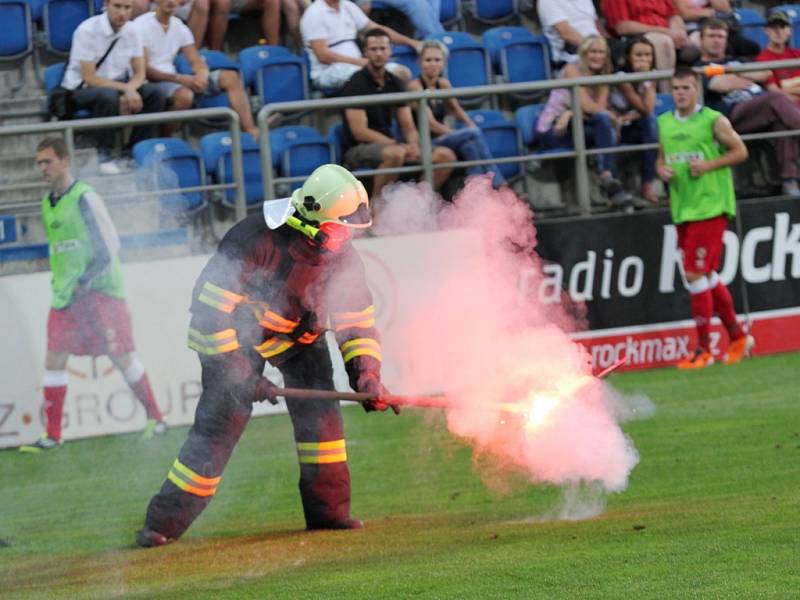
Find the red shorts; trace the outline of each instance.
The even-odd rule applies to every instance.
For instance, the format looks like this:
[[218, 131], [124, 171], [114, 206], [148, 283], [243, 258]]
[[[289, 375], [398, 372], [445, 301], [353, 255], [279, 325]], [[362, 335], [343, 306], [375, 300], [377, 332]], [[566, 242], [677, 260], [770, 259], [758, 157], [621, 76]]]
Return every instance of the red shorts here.
[[727, 218], [725, 214], [711, 219], [687, 222], [677, 225], [678, 244], [683, 253], [683, 264], [685, 272], [705, 273], [719, 269], [723, 245], [723, 235], [727, 225]]
[[55, 352], [67, 352], [74, 355], [87, 355], [91, 356], [110, 355], [115, 356], [135, 351], [130, 317], [124, 300], [111, 297], [102, 293], [93, 291], [79, 298], [66, 308], [50, 310], [47, 327], [48, 351]]

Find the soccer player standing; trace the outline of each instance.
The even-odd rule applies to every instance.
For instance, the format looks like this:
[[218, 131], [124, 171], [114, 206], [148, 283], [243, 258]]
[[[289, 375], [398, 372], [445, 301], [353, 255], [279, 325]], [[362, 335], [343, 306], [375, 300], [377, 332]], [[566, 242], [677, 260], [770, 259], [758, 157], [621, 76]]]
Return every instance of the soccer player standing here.
[[691, 300], [691, 308], [698, 335], [698, 344], [694, 354], [679, 363], [678, 369], [695, 369], [707, 367], [715, 363], [710, 348], [710, 322], [714, 312], [720, 317], [729, 334], [730, 342], [723, 360], [725, 364], [739, 363], [755, 344], [753, 337], [745, 333], [738, 321], [730, 292], [717, 274], [723, 246], [723, 235], [729, 218], [735, 218], [736, 204], [731, 166], [743, 162], [749, 156], [746, 147], [728, 119], [719, 112], [698, 103], [698, 78], [690, 68], [678, 68], [671, 80], [671, 91], [676, 109], [658, 117], [660, 145], [657, 166], [658, 176], [668, 184], [672, 219], [677, 228], [679, 245], [683, 254], [683, 265]]
[[155, 402], [149, 380], [142, 364], [135, 355], [131, 324], [124, 298], [120, 265], [117, 255], [119, 239], [101, 197], [86, 183], [73, 177], [67, 146], [61, 138], [47, 138], [38, 145], [35, 161], [51, 191], [42, 198], [42, 218], [49, 245], [53, 297], [47, 325], [47, 349], [43, 379], [46, 432], [34, 443], [20, 447], [21, 452], [38, 453], [57, 448], [61, 445], [61, 424], [68, 380], [67, 363], [70, 354], [95, 356], [108, 355], [146, 411], [148, 420], [143, 439], [149, 439], [166, 431], [166, 426]]

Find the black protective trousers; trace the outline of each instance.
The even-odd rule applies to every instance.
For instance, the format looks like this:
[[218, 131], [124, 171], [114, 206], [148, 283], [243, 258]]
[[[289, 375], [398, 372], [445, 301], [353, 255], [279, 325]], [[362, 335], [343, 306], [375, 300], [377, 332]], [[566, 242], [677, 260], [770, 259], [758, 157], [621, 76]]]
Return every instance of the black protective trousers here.
[[[196, 410], [194, 423], [176, 461], [204, 479], [211, 480], [221, 477], [235, 447], [250, 418], [254, 399], [253, 387], [230, 381], [223, 358], [200, 356], [203, 389]], [[307, 528], [326, 528], [348, 519], [350, 504], [350, 477], [346, 459], [331, 462], [313, 457], [301, 460], [299, 485]], [[179, 538], [210, 502], [214, 495], [200, 495], [184, 490], [168, 478], [150, 502], [147, 511], [145, 526], [171, 539]], [[338, 402], [301, 399], [287, 400], [287, 406], [294, 429], [294, 436], [299, 448], [321, 442], [344, 442], [343, 423]], [[323, 335], [318, 341], [279, 366], [286, 386], [333, 390], [332, 364]], [[251, 353], [252, 380], [263, 372], [264, 360], [257, 354]]]

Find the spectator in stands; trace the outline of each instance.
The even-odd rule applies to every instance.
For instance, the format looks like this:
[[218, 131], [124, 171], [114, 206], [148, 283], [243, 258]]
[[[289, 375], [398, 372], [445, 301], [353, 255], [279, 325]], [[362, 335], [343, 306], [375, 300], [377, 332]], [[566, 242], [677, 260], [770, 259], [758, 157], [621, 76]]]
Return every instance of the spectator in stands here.
[[[145, 64], [143, 47], [136, 30], [130, 22], [132, 11], [132, 0], [106, 0], [104, 12], [82, 22], [76, 29], [73, 35], [71, 52], [62, 83], [65, 88], [74, 90], [73, 96], [77, 110], [88, 109], [93, 117], [102, 117], [164, 111], [167, 99], [155, 85], [145, 83]], [[101, 161], [101, 172], [108, 174], [120, 173], [120, 169], [111, 159], [115, 130], [95, 130], [94, 134]], [[131, 146], [141, 139], [155, 136], [157, 130], [153, 125], [135, 127], [130, 140]]]
[[[198, 48], [202, 48], [208, 27], [210, 11], [210, 4], [211, 0], [177, 0], [178, 5], [173, 14], [188, 26], [191, 31], [194, 38], [195, 44]], [[133, 20], [150, 11], [151, 4], [150, 0], [133, 0]]]
[[[610, 31], [619, 37], [643, 34], [650, 40], [656, 51], [655, 63], [658, 69], [673, 70], [676, 63], [676, 51], [686, 48], [689, 43], [685, 24], [672, 0], [602, 0], [602, 12], [606, 18], [606, 24]], [[663, 91], [669, 91], [669, 81], [662, 83]]]
[[[433, 138], [432, 143], [437, 146], [444, 146], [454, 151], [460, 160], [472, 160], [491, 159], [492, 155], [481, 131], [463, 109], [456, 98], [445, 100], [428, 100], [428, 120]], [[423, 44], [420, 54], [420, 76], [409, 82], [407, 89], [413, 91], [425, 89], [449, 89], [453, 86], [441, 75], [449, 52], [447, 47], [439, 41], [429, 40]], [[495, 164], [467, 167], [467, 174], [474, 175], [492, 172], [494, 185], [499, 186], [505, 184], [505, 179]], [[445, 115], [449, 111], [467, 127], [455, 131], [444, 123]]]
[[[186, 110], [192, 107], [195, 95], [226, 93], [230, 104], [240, 117], [241, 128], [254, 138], [258, 139], [258, 129], [254, 123], [249, 99], [237, 72], [233, 70], [217, 70], [210, 72], [195, 46], [193, 37], [188, 27], [173, 14], [178, 6], [177, 0], [155, 0], [156, 10], [140, 16], [133, 23], [144, 45], [146, 60], [146, 75], [169, 100], [169, 110]], [[174, 62], [179, 52], [183, 52], [191, 64], [193, 75], [178, 74]], [[170, 135], [178, 129], [180, 123], [171, 123], [164, 126], [163, 135]]]
[[302, 37], [300, 31], [300, 19], [305, 10], [310, 6], [311, 0], [281, 0], [281, 5], [286, 27], [297, 52], [302, 54], [303, 48]]
[[[788, 46], [788, 42], [792, 34], [791, 24], [787, 14], [781, 11], [771, 11], [768, 16], [765, 30], [768, 37], [768, 46], [757, 56], [757, 61], [770, 61], [800, 58], [800, 50]], [[800, 104], [800, 67], [772, 70], [770, 77], [766, 80], [766, 88], [771, 91], [782, 92], [788, 95], [791, 99]]]
[[[609, 85], [603, 85], [580, 87], [581, 108], [584, 118], [584, 131], [587, 143], [596, 148], [609, 148], [617, 145], [617, 117], [609, 108]], [[536, 124], [538, 142], [544, 149], [571, 145], [571, 126], [572, 116], [570, 91], [565, 87], [552, 90]], [[604, 37], [593, 35], [585, 38], [580, 44], [578, 54], [579, 58], [577, 64], [569, 64], [564, 68], [563, 75], [564, 79], [596, 75], [606, 75], [611, 73], [611, 66], [609, 48]], [[628, 196], [624, 191], [617, 175], [615, 158], [615, 154], [602, 154], [597, 157], [602, 191], [613, 205], [623, 205], [629, 202]]]
[[730, 0], [675, 0], [676, 6], [685, 23], [690, 43], [686, 50], [681, 54], [681, 60], [686, 63], [694, 62], [698, 58], [689, 56], [688, 48], [696, 49], [699, 55], [700, 22], [704, 19], [714, 17], [725, 21], [729, 27], [729, 37], [728, 54], [743, 57], [755, 57], [760, 50], [758, 44], [742, 34], [735, 15], [732, 9]]
[[549, 41], [551, 52], [551, 58], [554, 68], [560, 68], [569, 63], [577, 62], [577, 48], [587, 35], [597, 35], [601, 33], [595, 6], [592, 0], [574, 0], [565, 2], [564, 0], [539, 0], [537, 4], [538, 17], [543, 31]]
[[[441, 0], [381, 0], [381, 3], [404, 15], [415, 29], [417, 39], [427, 39], [441, 34], [445, 31], [440, 21]], [[356, 4], [368, 15], [371, 11], [372, 0], [358, 0]]]
[[[705, 104], [727, 116], [738, 133], [746, 133], [780, 131], [800, 129], [800, 109], [785, 93], [765, 90], [760, 84], [765, 83], [772, 76], [769, 70], [747, 72], [740, 74], [714, 73], [714, 69], [707, 69], [703, 79]], [[728, 60], [725, 55], [729, 30], [725, 22], [711, 17], [701, 25], [701, 58], [697, 66], [740, 64], [735, 60]], [[787, 137], [774, 140], [783, 186], [783, 193], [795, 197], [800, 196], [800, 187], [798, 183], [798, 137]]]
[[271, 45], [280, 45], [281, 0], [212, 0], [210, 6], [210, 13], [208, 31], [208, 47], [213, 50], [222, 50], [229, 22], [229, 13], [240, 14], [261, 11], [261, 26], [265, 43]]
[[[344, 112], [344, 165], [351, 170], [362, 168], [390, 168], [419, 163], [421, 156], [418, 133], [409, 106], [372, 105], [364, 108], [347, 108]], [[390, 39], [385, 29], [373, 28], [365, 32], [364, 45], [368, 64], [353, 75], [340, 92], [341, 97], [404, 92], [403, 82], [385, 68], [391, 53]], [[432, 150], [432, 160], [433, 164], [453, 162], [457, 159], [454, 152], [445, 146], [435, 146]], [[376, 199], [385, 185], [397, 179], [397, 174], [379, 174], [374, 177], [372, 198]], [[452, 168], [434, 170], [433, 187], [438, 190], [448, 178]], [[392, 127], [395, 117], [405, 142], [400, 142], [393, 137]]]
[[21, 452], [36, 453], [57, 449], [62, 443], [62, 416], [68, 381], [67, 363], [70, 355], [97, 356], [107, 355], [122, 375], [133, 393], [145, 409], [148, 419], [143, 438], [148, 439], [166, 432], [166, 424], [156, 402], [144, 367], [136, 356], [130, 318], [124, 298], [122, 275], [118, 256], [119, 238], [101, 197], [85, 182], [74, 178], [71, 169], [71, 160], [64, 139], [51, 137], [41, 141], [36, 150], [36, 163], [45, 181], [51, 189], [42, 199], [42, 221], [50, 247], [52, 301], [47, 323], [47, 347], [43, 380], [44, 412], [46, 431], [35, 443], [19, 447]]
[[[419, 50], [422, 43], [406, 37], [387, 27], [383, 27], [370, 20], [357, 5], [349, 0], [315, 0], [302, 16], [300, 23], [300, 28], [304, 45], [308, 49], [311, 68], [310, 79], [316, 88], [326, 90], [339, 89], [352, 75], [365, 67], [369, 62], [362, 54], [357, 43], [358, 32], [376, 28], [382, 29], [392, 42], [407, 44]], [[390, 63], [385, 66], [391, 73], [406, 82], [412, 77], [407, 67], [394, 63]]]
[[[620, 126], [620, 140], [623, 144], [640, 143], [658, 143], [657, 125], [654, 110], [656, 95], [655, 82], [647, 80], [636, 84], [622, 83], [611, 90], [610, 101]], [[628, 38], [626, 52], [625, 71], [629, 73], [641, 73], [653, 70], [655, 51], [651, 42], [643, 35]], [[658, 199], [654, 186], [656, 175], [655, 164], [657, 156], [657, 150], [647, 150], [642, 153], [641, 186], [642, 197], [652, 203], [657, 203]]]

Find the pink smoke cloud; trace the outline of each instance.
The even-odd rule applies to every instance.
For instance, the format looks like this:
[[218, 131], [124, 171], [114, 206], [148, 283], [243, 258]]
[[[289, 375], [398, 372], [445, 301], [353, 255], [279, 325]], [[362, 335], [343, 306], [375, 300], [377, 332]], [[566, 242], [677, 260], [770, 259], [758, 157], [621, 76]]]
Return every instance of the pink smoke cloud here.
[[[491, 462], [491, 470], [482, 469], [487, 483], [496, 482], [498, 473], [521, 474], [532, 482], [563, 486], [590, 485], [607, 493], [625, 490], [630, 472], [638, 462], [638, 452], [619, 426], [625, 400], [609, 385], [591, 376], [590, 358], [581, 346], [569, 339], [567, 332], [582, 328], [566, 309], [538, 304], [536, 294], [521, 294], [520, 284], [524, 275], [535, 282], [541, 277], [540, 260], [535, 253], [536, 233], [530, 208], [510, 190], [493, 190], [487, 177], [470, 178], [452, 204], [444, 204], [425, 185], [399, 184], [384, 191], [386, 203], [378, 217], [379, 231], [384, 234], [434, 229], [469, 229], [478, 232], [484, 251], [464, 260], [458, 270], [450, 273], [428, 296], [405, 325], [399, 339], [389, 341], [404, 350], [404, 372], [409, 379], [424, 382], [437, 381], [454, 407], [445, 411], [449, 431], [472, 444], [475, 465]], [[455, 251], [443, 243], [430, 260]], [[638, 412], [646, 414], [648, 402], [644, 400]]]

